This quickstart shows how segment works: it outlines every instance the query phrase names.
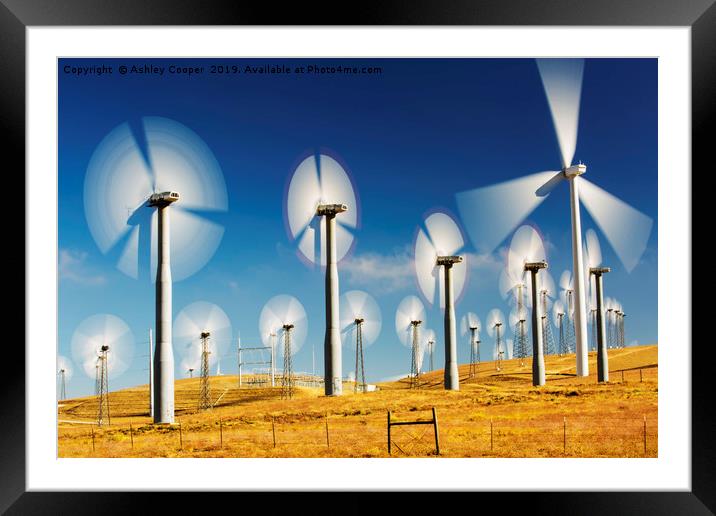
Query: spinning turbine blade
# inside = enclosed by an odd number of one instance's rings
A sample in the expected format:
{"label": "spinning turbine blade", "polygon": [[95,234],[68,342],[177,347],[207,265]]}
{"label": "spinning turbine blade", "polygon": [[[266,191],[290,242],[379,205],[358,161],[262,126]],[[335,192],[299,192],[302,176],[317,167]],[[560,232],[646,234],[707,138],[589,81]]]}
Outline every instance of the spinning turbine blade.
{"label": "spinning turbine blade", "polygon": [[73,373],[73,369],[72,362],[67,358],[61,355],[58,355],[57,360],[57,368],[58,374],[62,370],[64,370],[64,375],[67,383],[72,377]]}
{"label": "spinning turbine blade", "polygon": [[617,254],[627,271],[631,272],[638,262],[646,248],[653,224],[653,220],[616,197],[583,178],[579,178],[580,182],[580,199]]}
{"label": "spinning turbine blade", "polygon": [[232,336],[231,324],[227,315],[221,308],[214,304],[204,301],[197,301],[187,306],[181,310],[175,319],[173,328],[174,346],[183,357],[192,357],[199,361],[201,356],[201,333],[206,331],[210,332],[209,341],[209,361],[212,365],[224,354],[230,345]]}
{"label": "spinning turbine blade", "polygon": [[586,233],[585,237],[586,255],[587,259],[585,260],[588,264],[588,267],[598,267],[602,262],[601,248],[595,230],[589,229]]}
{"label": "spinning turbine blade", "polygon": [[[495,335],[495,326],[499,323],[504,324],[504,315],[499,309],[495,308],[490,311],[486,319],[486,323],[487,329],[489,336],[494,337]],[[504,335],[504,333],[501,334]]]}
{"label": "spinning turbine blade", "polygon": [[[199,270],[207,263],[221,242],[224,232],[224,227],[176,206],[172,208],[171,219],[172,234],[170,244],[172,281],[179,281],[192,275]],[[152,280],[156,280],[158,252],[156,245],[152,245],[150,263]],[[157,217],[155,212],[152,217],[151,233],[152,242],[157,242]],[[172,229],[176,226],[181,229]]]}
{"label": "spinning turbine blade", "polygon": [[575,59],[548,58],[536,60],[549,105],[561,152],[563,169],[570,166],[576,149],[584,59]]}
{"label": "spinning turbine blade", "polygon": [[78,326],[73,335],[71,343],[72,354],[76,363],[80,364],[87,376],[94,379],[96,374],[96,364],[101,352],[102,346],[110,346],[107,355],[107,370],[111,379],[122,374],[129,366],[133,357],[134,349],[134,338],[131,331],[124,321],[115,316],[108,314],[97,314],[86,319]]}
{"label": "spinning turbine blade", "polygon": [[[300,302],[293,296],[282,294],[270,299],[263,308],[259,320],[259,328],[262,341],[265,346],[277,346],[277,352],[283,348],[284,325],[293,325],[291,332],[291,344],[290,353],[294,356],[301,348],[307,335],[307,319],[305,310]],[[271,338],[271,334],[275,334],[275,338]]]}
{"label": "spinning turbine blade", "polygon": [[296,169],[293,175],[289,186],[287,202],[287,216],[290,230],[294,236],[298,235],[307,227],[314,217],[316,212],[316,208],[321,201],[321,189],[318,176],[318,170],[315,156],[312,156],[305,159]]}
{"label": "spinning turbine blade", "polygon": [[359,207],[354,189],[348,174],[336,160],[329,156],[322,154],[305,158],[294,171],[290,181],[284,208],[291,239],[298,240],[298,251],[311,263],[326,265],[326,238],[325,217],[318,218],[316,214],[317,207],[322,204],[346,204],[347,210],[335,218],[336,262],[340,262],[350,250],[354,240],[354,234],[349,230],[358,226]]}
{"label": "spinning turbine blade", "polygon": [[[382,320],[380,310],[375,300],[368,293],[358,290],[355,290],[344,293],[341,297],[340,310],[341,314],[340,321],[341,332],[351,332],[355,330],[355,320],[359,318],[364,320],[362,324],[362,331],[363,347],[366,348],[372,344],[377,338],[380,332],[382,324]],[[355,347],[355,338],[342,341],[344,345],[348,343]]]}
{"label": "spinning turbine blade", "polygon": [[[458,193],[456,197],[458,209],[470,240],[479,253],[489,253],[495,250],[502,241],[533,211],[545,200],[547,196],[539,196],[535,193],[558,172],[548,171],[530,175],[494,185]],[[497,212],[500,216],[496,217]]]}
{"label": "spinning turbine blade", "polygon": [[[419,228],[415,243],[415,266],[419,287],[427,302],[432,305],[435,299],[436,286],[439,293],[440,308],[445,308],[444,267],[436,265],[438,256],[451,256],[456,254],[463,248],[465,243],[459,228],[453,219],[448,214],[437,212],[430,215],[425,221],[426,232]],[[454,299],[459,298],[465,285],[467,264],[463,262],[452,269],[452,276]]]}
{"label": "spinning turbine blade", "polygon": [[412,337],[410,331],[411,325],[411,321],[425,321],[425,311],[422,302],[415,296],[407,296],[400,303],[396,312],[396,331],[402,343],[408,347],[412,347]]}
{"label": "spinning turbine blade", "polygon": [[[150,195],[167,191],[180,192],[180,198],[172,212],[184,209],[207,212],[222,212],[228,209],[227,194],[220,166],[203,140],[185,126],[169,119],[158,117],[143,117],[141,127],[145,135],[134,134],[126,122],[110,132],[95,149],[88,165],[84,187],[85,216],[94,239],[102,252],[107,253],[120,242],[124,242],[117,265],[120,270],[131,277],[139,277],[140,265],[152,264],[151,276],[156,275],[156,240],[149,245],[142,235],[151,232],[156,236],[156,213],[147,208]],[[205,265],[217,249],[224,230],[197,214],[177,216],[170,223],[173,280],[177,281],[192,275]],[[152,258],[145,254],[144,246],[152,249]]]}

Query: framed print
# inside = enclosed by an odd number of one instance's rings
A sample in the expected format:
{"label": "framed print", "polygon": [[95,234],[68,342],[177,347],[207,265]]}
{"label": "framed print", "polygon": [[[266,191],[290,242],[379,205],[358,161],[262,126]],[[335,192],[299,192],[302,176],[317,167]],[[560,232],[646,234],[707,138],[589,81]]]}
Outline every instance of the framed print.
{"label": "framed print", "polygon": [[706,512],[714,508],[705,383],[711,348],[691,344],[691,170],[705,161],[705,133],[713,120],[714,10],[710,3],[648,5],[638,2],[612,10],[591,2],[540,7],[464,1],[448,11],[433,3],[403,8],[389,3],[345,21],[327,12],[276,15],[260,8],[217,3],[214,9],[133,6],[4,2],[3,11],[3,118],[10,150],[25,173],[26,348],[8,346],[8,424],[3,441],[3,507],[19,513],[39,511],[59,502],[81,513],[88,491],[111,492],[114,510],[131,507],[130,491],[532,491],[538,505],[568,511]]}

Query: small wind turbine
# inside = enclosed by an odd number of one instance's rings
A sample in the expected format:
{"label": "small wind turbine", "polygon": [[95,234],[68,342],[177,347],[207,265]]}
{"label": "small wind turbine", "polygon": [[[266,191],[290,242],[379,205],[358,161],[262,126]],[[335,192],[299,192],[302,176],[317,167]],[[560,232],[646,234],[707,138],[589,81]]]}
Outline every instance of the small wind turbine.
{"label": "small wind turbine", "polygon": [[339,283],[337,264],[350,251],[354,238],[351,232],[358,225],[358,208],[356,196],[350,178],[342,166],[333,158],[323,153],[305,158],[294,171],[289,185],[285,206],[285,211],[291,238],[298,241],[298,252],[311,263],[319,263],[326,268],[325,284],[326,314],[326,328],[324,344],[325,366],[325,395],[342,395],[342,362],[339,320]]}
{"label": "small wind turbine", "polygon": [[126,371],[131,363],[134,352],[134,337],[131,331],[124,321],[114,315],[106,314],[98,314],[89,317],[81,322],[74,332],[71,343],[72,353],[75,362],[81,365],[86,375],[90,378],[95,378],[98,401],[97,424],[102,425],[111,422],[109,408],[109,378],[114,379]]}
{"label": "small wind turbine", "polygon": [[345,293],[341,297],[341,331],[347,337],[349,332],[353,332],[354,338],[344,338],[343,342],[355,342],[355,383],[354,392],[366,392],[366,387],[364,353],[364,349],[370,346],[377,338],[380,333],[382,322],[380,310],[377,303],[368,293],[356,289]]}
{"label": "small wind turbine", "polygon": [[464,338],[469,332],[470,337],[469,341],[470,349],[470,364],[469,377],[473,379],[476,375],[480,360],[480,352],[479,348],[480,342],[480,334],[481,326],[479,318],[474,312],[468,312],[461,318],[461,334]]}
{"label": "small wind turbine", "polygon": [[57,373],[60,384],[59,395],[59,400],[65,400],[67,396],[66,391],[66,386],[72,377],[73,373],[73,369],[71,361],[67,358],[61,355],[58,355],[57,360]]}
{"label": "small wind turbine", "polygon": [[487,330],[490,337],[494,337],[495,341],[495,352],[496,358],[495,365],[497,371],[501,371],[501,362],[505,352],[503,340],[504,339],[503,335],[504,315],[499,309],[496,308],[491,310],[488,314],[486,321]]}
{"label": "small wind turbine", "polygon": [[[574,293],[574,314],[576,337],[576,376],[588,376],[585,278],[580,272],[584,270],[582,248],[580,205],[581,201],[614,249],[627,271],[631,272],[644,252],[653,224],[652,219],[585,179],[586,166],[581,163],[572,165],[576,148],[584,59],[536,59],[549,105],[561,153],[561,167],[559,171],[542,172],[502,183],[457,194],[458,207],[471,240],[479,252],[492,252],[517,225],[528,216],[549,194],[554,188],[566,180],[570,187],[573,270],[575,274]],[[499,209],[500,217],[493,216]]]}
{"label": "small wind turbine", "polygon": [[396,331],[400,340],[403,344],[411,349],[411,361],[410,384],[411,388],[419,388],[419,381],[418,377],[420,372],[421,355],[423,350],[421,345],[419,328],[425,319],[425,311],[422,302],[415,296],[407,296],[401,301],[396,312],[396,320],[395,318]]}
{"label": "small wind turbine", "polygon": [[418,282],[421,291],[428,303],[432,305],[435,299],[436,284],[438,285],[440,305],[444,310],[445,363],[444,374],[444,389],[459,390],[459,377],[457,359],[457,344],[454,299],[460,296],[465,285],[467,264],[461,264],[464,258],[455,254],[463,250],[464,242],[460,229],[450,216],[441,212],[436,212],[427,217],[424,223],[425,229],[419,228],[415,243],[415,265]]}
{"label": "small wind turbine", "polygon": [[423,337],[425,344],[425,349],[429,356],[429,363],[430,371],[434,371],[434,349],[436,341],[436,335],[434,330],[430,329],[426,329]]}
{"label": "small wind turbine", "polygon": [[232,331],[231,324],[227,315],[218,305],[204,301],[198,301],[188,305],[179,312],[174,322],[173,330],[174,336],[174,344],[179,355],[183,357],[184,362],[194,369],[198,364],[201,376],[198,408],[204,410],[212,407],[209,373],[210,369],[225,352],[230,345],[232,337]]}
{"label": "small wind turbine", "polygon": [[306,338],[308,325],[305,309],[298,299],[289,295],[281,294],[271,298],[264,306],[259,317],[259,330],[264,346],[272,347],[272,357],[277,353],[273,348],[278,346],[276,337],[280,338],[283,360],[282,383],[281,399],[288,399],[292,398],[294,388],[293,367],[293,357],[301,348]]}

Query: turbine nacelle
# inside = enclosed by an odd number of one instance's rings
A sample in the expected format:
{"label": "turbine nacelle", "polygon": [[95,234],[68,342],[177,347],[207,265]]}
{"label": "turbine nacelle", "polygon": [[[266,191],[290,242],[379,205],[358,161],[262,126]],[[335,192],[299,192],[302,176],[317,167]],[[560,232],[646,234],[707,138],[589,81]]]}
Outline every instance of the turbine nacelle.
{"label": "turbine nacelle", "polygon": [[450,267],[456,263],[460,263],[463,261],[463,257],[459,256],[438,256],[436,262],[438,266],[443,266]]}
{"label": "turbine nacelle", "polygon": [[420,320],[414,320],[410,322],[411,325],[416,326],[420,325],[423,322]]}
{"label": "turbine nacelle", "polygon": [[593,267],[589,269],[590,274],[594,274],[596,276],[601,276],[602,274],[611,272],[611,269],[608,267]]}
{"label": "turbine nacelle", "polygon": [[354,321],[355,324],[358,325],[362,324],[365,320],[364,318],[356,318]]}
{"label": "turbine nacelle", "polygon": [[294,325],[292,324],[285,324],[281,327],[286,331],[288,331],[294,328]]}
{"label": "turbine nacelle", "polygon": [[586,171],[586,165],[579,163],[579,164],[568,167],[563,170],[565,177],[569,178],[578,176],[583,175]]}
{"label": "turbine nacelle", "polygon": [[179,193],[175,192],[165,191],[167,192],[155,193],[151,195],[148,200],[148,207],[164,207],[170,204],[179,200]]}
{"label": "turbine nacelle", "polygon": [[200,334],[201,339],[205,339],[209,337],[210,336],[210,332],[209,331],[205,331]]}
{"label": "turbine nacelle", "polygon": [[545,269],[549,267],[548,266],[547,262],[543,260],[544,261],[534,262],[529,262],[524,264],[524,270],[530,272],[536,272],[541,269]]}
{"label": "turbine nacelle", "polygon": [[316,209],[316,216],[334,216],[339,213],[345,212],[349,208],[344,204],[319,204]]}

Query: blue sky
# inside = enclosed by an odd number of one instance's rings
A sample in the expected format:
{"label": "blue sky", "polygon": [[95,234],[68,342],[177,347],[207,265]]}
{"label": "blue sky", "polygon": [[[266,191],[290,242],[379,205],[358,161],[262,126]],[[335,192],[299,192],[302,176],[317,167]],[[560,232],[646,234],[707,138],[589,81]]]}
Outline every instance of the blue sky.
{"label": "blue sky", "polygon": [[[442,208],[458,215],[455,193],[559,167],[560,156],[548,106],[534,59],[474,59],[256,60],[272,64],[352,64],[382,67],[382,74],[345,76],[327,75],[121,75],[115,71],[118,64],[249,64],[251,60],[59,60],[59,353],[71,358],[70,343],[75,327],[96,312],[120,316],[133,330],[137,348],[129,371],[112,381],[111,389],[147,382],[147,329],[154,325],[154,285],[122,275],[111,256],[102,254],[89,232],[83,206],[83,185],[89,159],[104,135],[123,122],[137,123],[142,116],[162,116],[181,122],[199,135],[212,150],[225,176],[230,211],[217,217],[226,229],[216,254],[200,272],[174,285],[174,314],[193,301],[203,300],[218,304],[229,316],[236,336],[240,330],[243,347],[259,343],[258,318],[265,301],[282,292],[299,298],[308,313],[308,339],[294,359],[295,370],[311,371],[311,347],[315,347],[317,371],[322,373],[324,324],[323,273],[299,260],[285,227],[282,204],[287,183],[298,158],[318,149],[327,149],[345,163],[360,196],[361,220],[353,253],[339,267],[341,291],[357,288],[373,294],[382,310],[383,326],[380,336],[366,351],[366,374],[370,382],[410,371],[410,351],[400,343],[394,329],[395,310],[404,296],[418,293],[411,260],[414,233],[428,211]],[[587,212],[582,208],[583,230],[597,228],[605,260],[614,270],[605,279],[606,294],[619,299],[627,313],[627,340],[649,345],[657,342],[657,61],[653,59],[589,59],[585,64],[576,159],[588,163],[587,178],[655,220],[646,252],[635,269],[628,274]],[[556,281],[571,262],[568,188],[561,186],[526,219],[539,228],[546,240],[550,269]],[[499,251],[473,258],[465,294],[457,307],[458,319],[469,309],[483,319],[492,307],[510,310],[498,291],[498,277],[503,261]],[[114,64],[115,74],[79,77],[61,72],[64,65]],[[442,368],[442,313],[438,307],[428,308],[427,325],[439,334],[434,361]],[[91,394],[94,385],[77,364],[67,395]],[[221,371],[236,373],[235,338]],[[458,343],[459,363],[470,361],[467,340]],[[351,348],[344,348],[344,375],[353,369]],[[491,355],[492,339],[484,335],[483,358]]]}

